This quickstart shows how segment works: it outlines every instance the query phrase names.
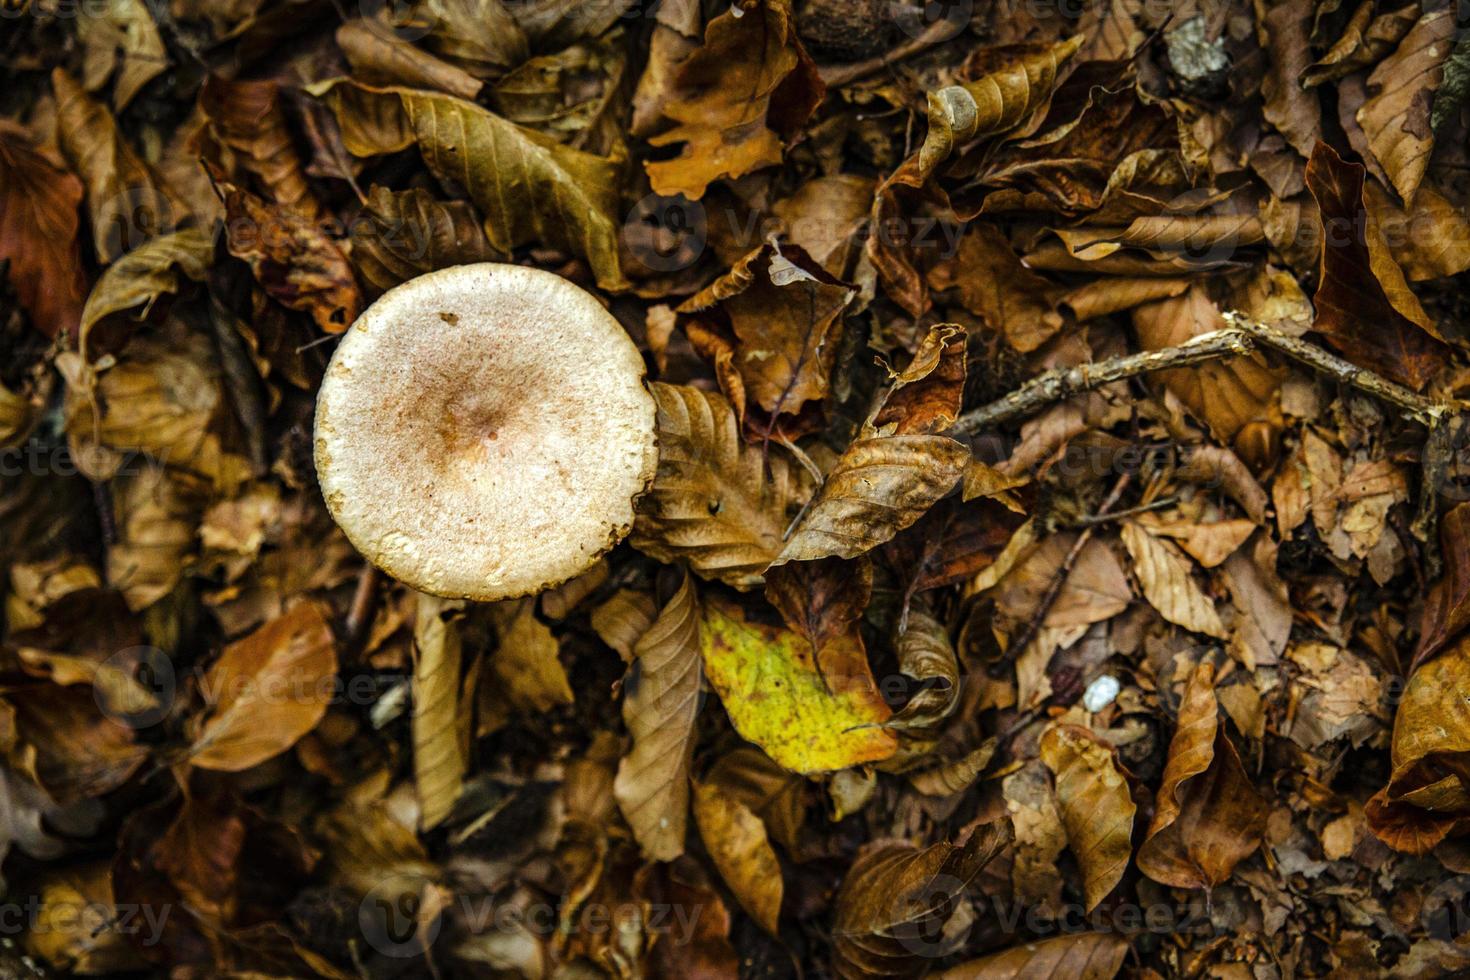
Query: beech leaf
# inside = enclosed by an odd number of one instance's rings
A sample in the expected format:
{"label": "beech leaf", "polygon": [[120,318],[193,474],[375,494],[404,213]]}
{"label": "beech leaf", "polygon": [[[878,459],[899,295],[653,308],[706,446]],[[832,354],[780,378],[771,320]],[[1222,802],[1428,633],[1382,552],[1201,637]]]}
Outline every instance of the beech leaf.
{"label": "beech leaf", "polygon": [[859,637],[844,637],[824,648],[820,665],[807,640],[776,623],[755,618],[736,603],[712,595],[706,598],[701,641],[705,671],[739,734],[763,749],[778,764],[796,773],[828,772],[890,757],[898,746],[895,736],[882,727],[891,714],[875,684]]}
{"label": "beech leaf", "polygon": [[1115,888],[1125,872],[1131,853],[1131,836],[1136,808],[1112,747],[1103,742],[1086,729],[1073,725],[1058,725],[1047,730],[1040,743],[1040,757],[1055,776],[1056,795],[1069,846],[1082,869],[1087,912],[1092,910]]}
{"label": "beech leaf", "polygon": [[761,574],[781,550],[781,537],[789,523],[788,509],[797,497],[800,477],[775,448],[768,455],[742,441],[735,413],[724,396],[688,387],[656,383],[649,385],[658,405],[657,426],[660,452],[658,470],[650,490],[638,501],[636,522],[630,540],[636,548],[662,561],[684,560],[698,574],[742,589],[759,584]]}
{"label": "beech leaf", "polygon": [[338,663],[334,639],[322,606],[308,599],[244,638],[228,646],[203,678],[201,688],[210,707],[189,750],[189,762],[196,767],[232,772],[248,769],[285,751],[320,722],[331,700]]}
{"label": "beech leaf", "polygon": [[624,689],[623,716],[633,740],[633,750],[620,762],[613,791],[621,811],[646,855],[653,860],[669,861],[683,853],[689,809],[690,769],[702,676],[700,661],[700,603],[691,577],[686,576],[682,585],[635,647],[633,665]]}
{"label": "beech leaf", "polygon": [[958,483],[971,456],[967,447],[951,438],[937,435],[867,436],[854,441],[840,457],[776,561],[807,561],[832,556],[853,558],[884,543],[915,521]]}

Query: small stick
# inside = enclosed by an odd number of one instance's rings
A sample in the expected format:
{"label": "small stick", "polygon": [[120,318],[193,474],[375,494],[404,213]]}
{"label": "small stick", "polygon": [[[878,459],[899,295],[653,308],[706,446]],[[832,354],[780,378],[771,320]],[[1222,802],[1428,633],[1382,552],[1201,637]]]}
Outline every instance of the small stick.
{"label": "small stick", "polygon": [[1045,372],[998,400],[961,416],[950,433],[965,436],[1030,414],[1043,407],[1114,382],[1147,373],[1190,366],[1217,358],[1250,354],[1259,347],[1269,347],[1306,366],[1398,408],[1404,416],[1428,426],[1461,409],[1457,405],[1428,398],[1303,340],[1293,337],[1230,310],[1222,315],[1230,327],[1196,336],[1182,345]]}
{"label": "small stick", "polygon": [[1089,525],[1082,530],[1052,579],[1035,612],[1021,633],[999,658],[991,664],[989,672],[992,677],[999,676],[1038,634],[1049,611],[1069,576],[1083,549],[1091,538],[1095,529],[1110,512],[1132,480],[1132,472],[1125,472],[1118,479]]}
{"label": "small stick", "polygon": [[922,34],[884,54],[863,61],[845,65],[822,67],[819,71],[822,80],[828,88],[835,88],[863,78],[882,69],[951,39],[958,35],[965,25],[941,19],[930,25]]}
{"label": "small stick", "polygon": [[367,563],[359,574],[352,602],[344,623],[344,648],[354,656],[362,649],[369,637],[376,613],[379,578],[379,572],[375,566]]}

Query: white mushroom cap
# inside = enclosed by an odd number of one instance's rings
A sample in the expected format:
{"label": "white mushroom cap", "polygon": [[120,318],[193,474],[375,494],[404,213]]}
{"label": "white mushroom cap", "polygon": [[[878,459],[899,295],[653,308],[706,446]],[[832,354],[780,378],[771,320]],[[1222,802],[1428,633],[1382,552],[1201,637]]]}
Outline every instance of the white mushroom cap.
{"label": "white mushroom cap", "polygon": [[526,595],[560,583],[584,571],[628,533],[634,520],[634,500],[647,488],[656,471],[655,403],[643,383],[645,363],[622,327],[592,296],[557,275],[531,268],[488,263],[453,267],[421,276],[384,293],[343,335],[317,397],[314,458],[327,508],[356,547],[374,564],[418,590],[448,597],[493,600]]}

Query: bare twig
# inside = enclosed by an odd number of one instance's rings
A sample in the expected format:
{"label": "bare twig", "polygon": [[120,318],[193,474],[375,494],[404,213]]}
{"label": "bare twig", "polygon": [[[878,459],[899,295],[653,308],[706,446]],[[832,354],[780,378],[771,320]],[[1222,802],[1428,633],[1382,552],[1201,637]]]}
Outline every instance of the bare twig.
{"label": "bare twig", "polygon": [[950,40],[957,35],[964,26],[945,19],[940,19],[929,26],[922,34],[883,54],[863,61],[845,65],[825,66],[818,71],[827,88],[834,88],[863,78],[884,68]]}
{"label": "bare twig", "polygon": [[1251,336],[1240,330],[1228,329],[1200,335],[1178,346],[1045,372],[998,400],[961,416],[950,431],[956,435],[967,435],[1029,415],[1046,406],[1117,381],[1151,372],[1188,366],[1228,356],[1246,354],[1255,350]]}
{"label": "bare twig", "polygon": [[1126,378],[1158,371],[1184,367],[1224,357],[1248,354],[1260,347],[1273,349],[1308,367],[1396,407],[1406,417],[1429,426],[1461,410],[1460,406],[1427,398],[1310,343],[1288,335],[1235,312],[1225,312],[1228,328],[1200,335],[1178,346],[1048,371],[1000,399],[962,416],[950,430],[957,435],[967,435],[1028,415],[1045,406]]}
{"label": "bare twig", "polygon": [[1132,472],[1124,472],[1115,483],[1089,524],[1081,532],[1051,580],[1037,607],[1026,626],[1013,642],[1009,644],[1005,652],[990,665],[991,676],[999,676],[1039,633],[1051,607],[1062,589],[1082,551],[1090,540],[1095,530],[1110,513],[1132,480]]}

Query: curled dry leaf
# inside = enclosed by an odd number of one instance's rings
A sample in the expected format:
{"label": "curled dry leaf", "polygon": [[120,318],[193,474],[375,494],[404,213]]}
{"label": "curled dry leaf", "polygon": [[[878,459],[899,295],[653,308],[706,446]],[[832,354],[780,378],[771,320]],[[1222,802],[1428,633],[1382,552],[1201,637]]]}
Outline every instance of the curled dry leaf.
{"label": "curled dry leaf", "polygon": [[230,253],[246,261],[262,287],[282,305],[308,313],[320,329],[327,333],[342,333],[355,321],[363,304],[352,269],[341,248],[317,222],[288,207],[273,206],[252,193],[223,184],[227,217],[227,242]]}
{"label": "curled dry leaf", "polygon": [[1214,667],[1202,661],[1191,675],[1180,706],[1176,731],[1172,738],[1152,822],[1136,857],[1140,870],[1158,882],[1178,888],[1211,888],[1228,879],[1235,866],[1260,846],[1270,808],[1256,792],[1220,719],[1214,687]]}
{"label": "curled dry leaf", "polygon": [[1132,559],[1135,573],[1148,601],[1166,620],[1190,630],[1223,639],[1227,634],[1213,601],[1200,589],[1191,572],[1191,563],[1172,543],[1157,538],[1136,521],[1125,521],[1122,526],[1122,539]]}
{"label": "curled dry leaf", "polygon": [[201,89],[199,105],[209,120],[208,133],[234,156],[238,171],[242,170],[252,178],[246,189],[313,220],[320,216],[321,208],[308,183],[303,162],[288,127],[278,85],[273,81],[228,80],[212,74]]}
{"label": "curled dry leaf", "polygon": [[1375,15],[1372,0],[1364,0],[1354,11],[1343,32],[1326,53],[1302,73],[1302,85],[1309,88],[1344,76],[1377,63],[1395,48],[1418,20],[1420,6],[1413,3]]}
{"label": "curled dry leaf", "polygon": [[702,46],[691,53],[675,71],[675,92],[661,105],[661,113],[676,126],[649,139],[652,146],[682,145],[677,158],[645,164],[654,192],[699,200],[713,180],[738,177],[782,160],[783,141],[791,139],[822,98],[824,88],[794,29],[790,0],[762,0],[750,9],[736,6],[709,21]]}
{"label": "curled dry leaf", "polygon": [[1036,116],[1050,97],[1063,67],[1079,49],[1085,39],[1079,35],[1021,57],[1012,63],[974,81],[946,87],[928,94],[929,130],[919,151],[907,160],[889,179],[889,183],[920,187],[959,146],[972,139],[1012,131]]}
{"label": "curled dry leaf", "polygon": [[920,849],[906,843],[875,842],[861,852],[845,876],[836,896],[832,938],[837,972],[844,977],[912,976],[925,958],[946,953],[943,927],[963,897],[963,890],[987,864],[1007,848],[1015,836],[1008,821],[1003,820],[978,826],[964,845],[942,842]]}
{"label": "curled dry leaf", "polygon": [[418,593],[413,632],[413,746],[415,782],[420,810],[420,826],[427,831],[446,820],[460,795],[469,761],[458,722],[466,706],[461,699],[462,643],[458,621],[465,603]]}
{"label": "curled dry leaf", "polygon": [[[689,808],[690,770],[702,677],[700,658],[700,603],[691,577],[686,575],[683,584],[636,645],[623,705],[623,717],[633,740],[633,750],[620,761],[613,791],[619,807],[646,855],[654,860],[669,861],[683,853]],[[736,822],[743,819],[725,810],[720,816]],[[749,831],[749,824],[741,822],[741,829]]]}
{"label": "curled dry leaf", "polygon": [[375,84],[400,84],[416,88],[441,91],[467,100],[477,99],[484,82],[462,68],[434,56],[394,33],[359,18],[345,23],[337,29],[335,39],[360,80]]}
{"label": "curled dry leaf", "polygon": [[978,748],[956,759],[906,774],[914,789],[927,796],[943,797],[956,795],[967,790],[989,765],[997,750],[997,744],[995,738],[989,738]]}
{"label": "curled dry leaf", "polygon": [[0,214],[0,258],[8,261],[8,279],[36,327],[49,337],[77,332],[87,284],[79,257],[77,208],[84,194],[80,181],[39,153],[24,129],[0,120]]}
{"label": "curled dry leaf", "polygon": [[1309,160],[1306,173],[1307,184],[1319,207],[1323,240],[1318,288],[1314,300],[1318,314],[1312,327],[1351,360],[1419,390],[1444,365],[1446,350],[1433,334],[1433,328],[1389,250],[1370,213],[1366,215],[1363,200],[1364,167],[1344,161],[1326,143],[1319,143]]}
{"label": "curled dry leaf", "polygon": [[178,217],[158,186],[156,175],[127,143],[111,114],[60,67],[52,72],[52,85],[57,101],[58,133],[63,152],[72,170],[79,174],[84,182],[95,250],[99,261],[105,264],[138,247],[152,236],[170,230]]}
{"label": "curled dry leaf", "polygon": [[931,728],[951,714],[956,707],[960,688],[960,670],[954,647],[945,624],[920,608],[910,608],[906,623],[895,644],[899,668],[902,674],[916,682],[918,690],[888,722],[889,728]]}
{"label": "curled dry leaf", "polygon": [[778,557],[777,563],[813,560],[830,556],[853,558],[884,543],[917,520],[958,483],[970,458],[969,448],[951,438],[935,435],[866,436],[853,442],[841,456]]}
{"label": "curled dry leaf", "polygon": [[1366,81],[1370,97],[1356,112],[1356,119],[1367,135],[1372,152],[1403,200],[1411,206],[1428,167],[1435,137],[1430,122],[1432,94],[1440,86],[1456,27],[1455,11],[1448,7],[1425,13],[1403,39],[1395,51],[1378,65]]}
{"label": "curled dry leaf", "polygon": [[1462,639],[1415,670],[1405,688],[1395,716],[1391,746],[1392,769],[1388,784],[1370,800],[1366,810],[1369,826],[1379,838],[1397,850],[1415,854],[1424,854],[1445,839],[1470,813],[1470,797],[1459,774],[1470,751],[1470,703],[1463,694],[1470,665],[1470,641]]}
{"label": "curled dry leaf", "polygon": [[338,118],[346,148],[356,156],[368,157],[397,152],[416,145],[427,167],[441,178],[464,188],[483,216],[483,228],[492,247],[501,254],[536,241],[580,256],[588,263],[601,289],[618,290],[627,286],[618,262],[618,161],[586,153],[505,120],[475,104],[448,95],[398,87],[377,88],[342,82],[316,85],[308,90],[326,101]]}
{"label": "curled dry leaf", "polygon": [[678,308],[680,312],[707,315],[716,310],[727,320],[738,342],[732,359],[749,397],[770,414],[798,413],[806,402],[826,398],[841,330],[841,314],[855,294],[855,288],[832,277],[797,246],[768,243],[746,255],[726,274]]}
{"label": "curled dry leaf", "polygon": [[896,737],[882,726],[892,713],[877,690],[859,636],[845,636],[823,648],[820,665],[806,639],[774,622],[756,618],[739,605],[716,595],[706,597],[701,641],[705,671],[739,734],[763,749],[776,763],[795,773],[811,773],[833,771],[890,757],[897,747]]}
{"label": "curled dry leaf", "polygon": [[1058,725],[1047,730],[1040,743],[1040,758],[1054,774],[1056,796],[1069,846],[1083,871],[1086,910],[1090,911],[1115,888],[1126,870],[1131,852],[1131,838],[1136,807],[1113,748],[1086,729],[1073,725]]}
{"label": "curled dry leaf", "polygon": [[637,503],[637,519],[630,540],[634,547],[663,562],[684,561],[698,574],[742,589],[759,584],[761,573],[780,552],[782,536],[789,523],[788,509],[798,496],[800,476],[775,447],[768,453],[743,443],[735,413],[723,395],[688,387],[656,383],[649,385],[658,406],[659,467],[651,488]]}
{"label": "curled dry leaf", "polygon": [[938,975],[939,980],[1110,980],[1117,975],[1129,951],[1129,939],[1122,934],[1110,932],[1083,932],[1056,936],[1004,950],[951,968]]}
{"label": "curled dry leaf", "polygon": [[631,663],[634,656],[634,647],[655,620],[658,609],[653,597],[646,593],[628,589],[620,589],[591,613],[591,625],[603,642],[619,653],[625,663]]}
{"label": "curled dry leaf", "polygon": [[367,288],[376,295],[414,277],[436,269],[503,258],[489,243],[474,207],[467,202],[439,200],[422,187],[395,192],[376,184],[371,189],[363,213],[367,220],[353,225],[351,260]]}
{"label": "curled dry leaf", "polygon": [[745,910],[773,937],[779,934],[778,922],[784,889],[780,864],[768,839],[766,828],[761,819],[738,799],[711,783],[695,782],[693,789],[693,812],[703,840],[718,871]]}
{"label": "curled dry leaf", "polygon": [[210,707],[190,745],[189,760],[195,767],[233,772],[247,769],[286,751],[320,722],[332,697],[337,665],[336,643],[322,605],[310,600],[298,603],[281,616],[242,639],[227,646],[201,681],[201,690]]}
{"label": "curled dry leaf", "polygon": [[958,324],[939,324],[930,328],[908,366],[894,378],[893,386],[873,421],[875,427],[882,428],[891,424],[898,435],[940,433],[951,427],[958,417],[962,403],[966,378],[966,330]]}
{"label": "curled dry leaf", "polygon": [[215,255],[215,238],[212,229],[192,228],[156,237],[124,255],[106,269],[88,296],[80,317],[80,346],[83,351],[95,350],[97,345],[89,342],[99,325],[120,314],[130,311],[133,320],[144,320],[160,297],[180,292],[179,271],[195,282],[204,281]]}

